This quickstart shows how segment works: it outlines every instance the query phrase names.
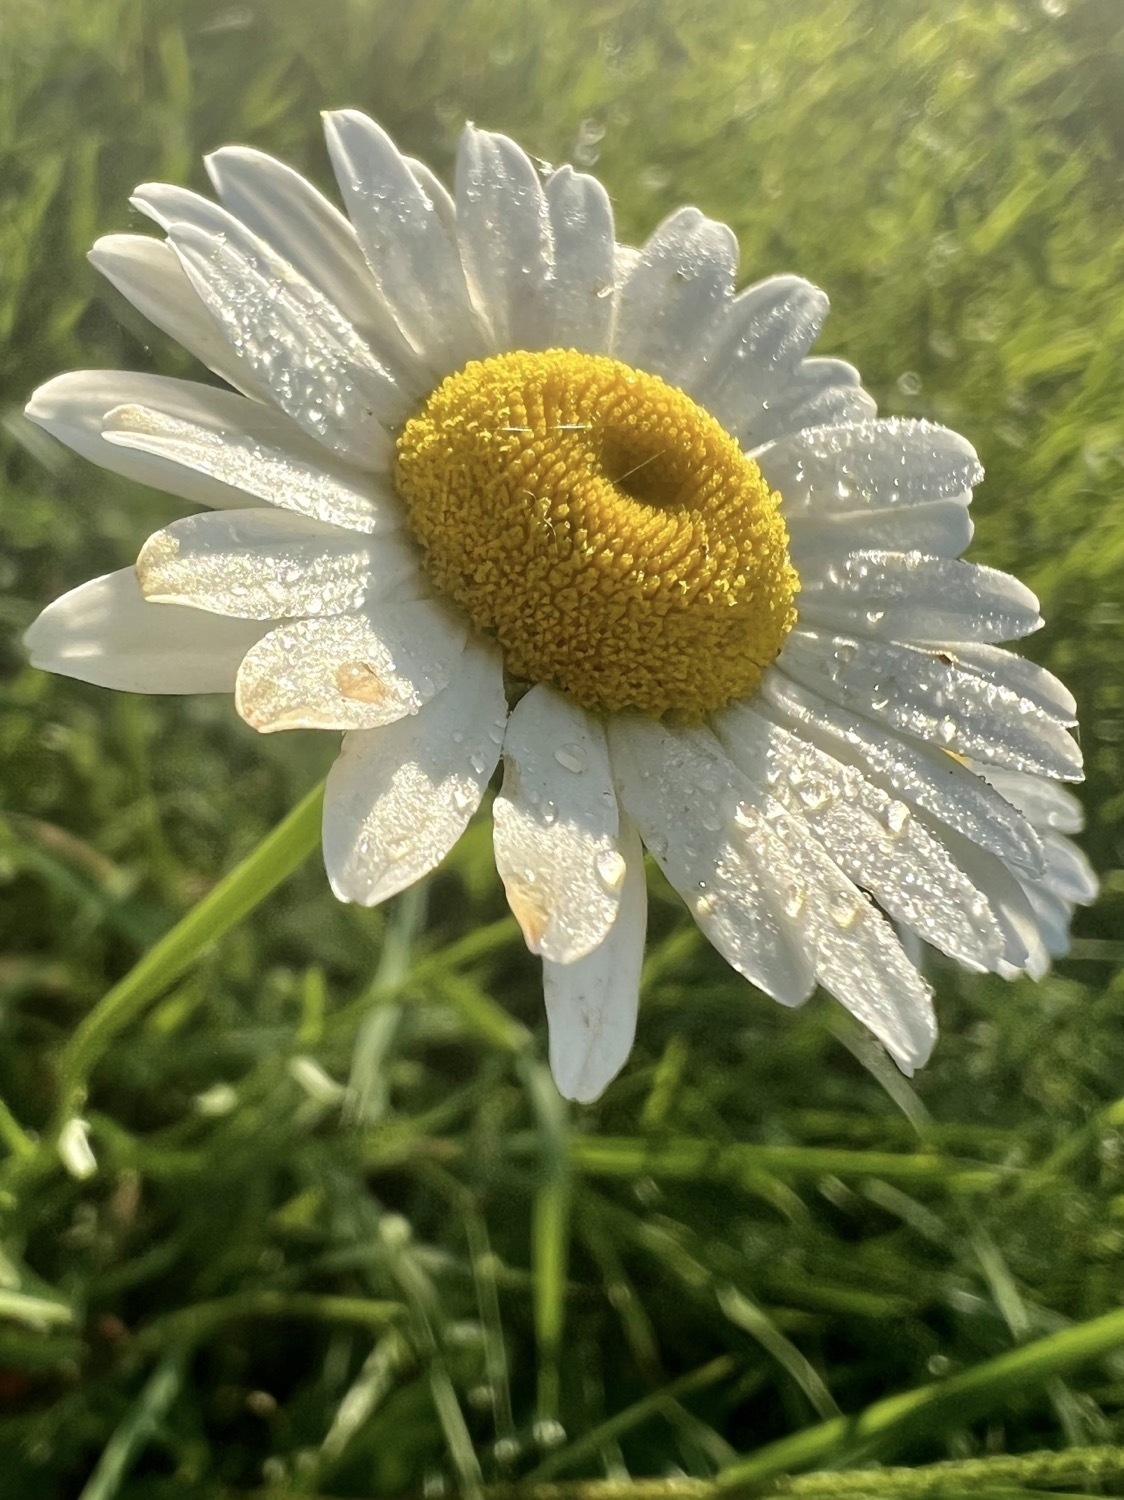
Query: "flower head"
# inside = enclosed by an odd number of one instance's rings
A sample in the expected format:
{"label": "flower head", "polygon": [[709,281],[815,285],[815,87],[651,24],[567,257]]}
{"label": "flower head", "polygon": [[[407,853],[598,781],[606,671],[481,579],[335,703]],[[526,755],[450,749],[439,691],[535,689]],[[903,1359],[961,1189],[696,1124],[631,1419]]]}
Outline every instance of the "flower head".
{"label": "flower head", "polygon": [[107,686],[147,692],[233,691],[239,714],[260,732],[307,726],[346,732],[326,793],[322,847],[339,898],[375,905],[434,869],[468,824],[502,755],[504,782],[493,807],[496,864],[528,946],[542,956],[554,1075],[568,1097],[594,1099],[626,1060],[634,1032],[646,913],[645,846],[724,958],[771,997],[796,1006],[820,984],[861,1018],[906,1070],[926,1060],[936,1034],[930,993],[893,924],[977,970],[1040,973],[1066,947],[1069,915],[1096,887],[1069,835],[1081,825],[1077,802],[1056,783],[1081,777],[1072,698],[1048,672],[998,647],[1039,627],[1036,599],[1011,576],[958,560],[972,533],[966,509],[981,472],[970,445],[941,426],[882,418],[847,363],[807,355],[828,309],[825,295],[797,277],[775,277],[735,292],[736,240],[693,208],[673,213],[638,251],[616,244],[609,198],[595,180],[564,167],[544,179],[509,139],[468,128],[460,141],[454,196],[359,113],[328,116],[328,143],[348,218],[289,168],[253,150],[226,148],[207,160],[219,204],[170,186],[144,185],[133,200],[167,238],[113,235],[95,245],[92,260],[139,309],[204,361],[223,386],[109,371],[62,376],[35,393],[28,415],[94,462],[208,508],[149,537],[134,568],[89,582],[48,607],[27,635],[37,665]]}

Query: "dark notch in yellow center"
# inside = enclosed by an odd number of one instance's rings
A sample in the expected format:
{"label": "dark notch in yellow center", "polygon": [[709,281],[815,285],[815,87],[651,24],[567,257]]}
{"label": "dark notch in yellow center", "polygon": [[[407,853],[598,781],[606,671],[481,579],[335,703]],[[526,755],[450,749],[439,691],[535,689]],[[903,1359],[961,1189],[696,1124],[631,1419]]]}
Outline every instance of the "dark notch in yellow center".
{"label": "dark notch in yellow center", "polygon": [[550,350],[505,354],[469,364],[443,382],[404,429],[397,446],[396,481],[437,588],[460,603],[477,627],[496,636],[513,677],[551,683],[593,710],[636,709],[658,717],[672,710],[692,720],[752,692],[794,623],[797,586],[778,500],[755,465],[711,416],[666,382],[605,357]]}

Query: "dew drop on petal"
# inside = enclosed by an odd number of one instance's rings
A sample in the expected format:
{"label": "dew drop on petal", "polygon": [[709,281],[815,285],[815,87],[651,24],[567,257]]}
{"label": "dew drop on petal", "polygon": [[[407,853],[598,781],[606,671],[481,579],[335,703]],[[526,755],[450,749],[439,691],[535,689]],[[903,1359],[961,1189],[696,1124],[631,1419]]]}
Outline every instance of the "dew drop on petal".
{"label": "dew drop on petal", "polygon": [[608,849],[598,852],[595,861],[595,867],[598,878],[609,893],[620,889],[625,877],[627,869],[626,863],[622,855],[614,849]]}
{"label": "dew drop on petal", "polygon": [[899,833],[903,830],[911,815],[908,805],[902,801],[896,800],[890,803],[886,813],[886,822],[889,829],[895,833]]}
{"label": "dew drop on petal", "polygon": [[828,906],[828,913],[832,921],[842,930],[846,930],[852,927],[858,919],[863,909],[864,904],[861,898],[857,896],[847,896],[841,894],[831,900]]}
{"label": "dew drop on petal", "polygon": [[579,774],[585,770],[588,758],[585,750],[581,745],[571,742],[556,749],[554,753],[557,763],[565,769],[575,774]]}

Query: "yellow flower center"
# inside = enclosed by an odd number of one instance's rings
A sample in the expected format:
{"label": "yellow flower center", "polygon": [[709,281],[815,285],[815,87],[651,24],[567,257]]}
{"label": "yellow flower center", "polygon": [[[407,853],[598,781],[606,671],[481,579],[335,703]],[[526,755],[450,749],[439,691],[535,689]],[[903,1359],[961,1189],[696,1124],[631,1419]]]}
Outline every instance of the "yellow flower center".
{"label": "yellow flower center", "polygon": [[796,578],[777,496],[717,421],[668,383],[605,357],[550,350],[504,354],[469,364],[443,382],[403,430],[397,446],[396,481],[437,588],[460,603],[477,627],[498,639],[509,672],[520,679],[550,682],[591,710],[637,709],[657,717],[672,709],[692,720],[753,691],[795,621]]}

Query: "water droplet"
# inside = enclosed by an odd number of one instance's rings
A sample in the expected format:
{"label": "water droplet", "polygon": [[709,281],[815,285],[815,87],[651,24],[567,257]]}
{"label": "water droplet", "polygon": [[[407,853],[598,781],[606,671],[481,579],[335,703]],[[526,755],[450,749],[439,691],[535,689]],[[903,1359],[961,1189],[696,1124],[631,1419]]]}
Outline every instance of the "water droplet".
{"label": "water droplet", "polygon": [[802,804],[810,811],[818,811],[827,805],[831,800],[831,793],[823,783],[820,783],[802,787],[798,795]]}
{"label": "water droplet", "polygon": [[588,759],[587,753],[581,745],[571,742],[556,749],[554,753],[557,763],[565,769],[575,774],[580,774],[586,767]]}
{"label": "water droplet", "polygon": [[804,908],[806,899],[806,890],[801,882],[795,880],[790,883],[785,892],[782,905],[786,915],[791,918],[797,918]]}
{"label": "water droplet", "polygon": [[840,894],[831,900],[828,906],[828,913],[832,921],[841,929],[846,930],[853,926],[858,919],[863,908],[863,902],[857,895],[848,897],[844,894]]}
{"label": "water droplet", "polygon": [[615,849],[606,849],[599,852],[595,859],[595,867],[598,878],[609,893],[621,889],[627,870],[626,863],[622,855]]}
{"label": "water droplet", "polygon": [[900,833],[906,825],[911,815],[909,807],[904,802],[895,800],[890,803],[886,811],[885,821],[889,829],[895,833]]}
{"label": "water droplet", "polygon": [[474,751],[468,756],[469,764],[474,772],[479,775],[484,775],[486,768],[486,761],[483,755],[480,751]]}
{"label": "water droplet", "polygon": [[532,1424],[532,1434],[535,1441],[541,1448],[556,1448],[566,1440],[566,1432],[561,1423],[552,1419],[539,1419]]}

